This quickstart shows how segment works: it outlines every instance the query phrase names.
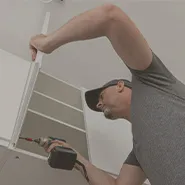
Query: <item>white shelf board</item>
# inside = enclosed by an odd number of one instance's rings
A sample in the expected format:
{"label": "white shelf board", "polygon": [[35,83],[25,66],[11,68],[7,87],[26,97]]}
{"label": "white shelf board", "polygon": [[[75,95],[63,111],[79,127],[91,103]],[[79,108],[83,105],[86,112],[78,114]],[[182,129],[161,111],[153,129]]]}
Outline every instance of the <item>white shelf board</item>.
{"label": "white shelf board", "polygon": [[9,146],[10,140],[6,139],[7,138],[0,137],[0,146],[7,147]]}
{"label": "white shelf board", "polygon": [[34,93],[38,94],[47,98],[51,100],[60,104],[62,104],[70,108],[80,112],[84,112],[83,111],[75,107],[65,103],[61,101],[51,97],[52,96],[48,96],[40,92],[34,90]]}
{"label": "white shelf board", "polygon": [[34,90],[41,93],[46,95],[66,104],[76,108],[82,110],[81,91],[78,89],[60,80],[58,80],[42,72],[40,72],[38,76],[38,78]]}
{"label": "white shelf board", "polygon": [[52,78],[53,78],[53,79],[65,84],[70,86],[80,91],[81,91],[81,89],[75,86],[74,85],[67,82],[52,75],[46,72],[41,69],[40,72]]}
{"label": "white shelf board", "polygon": [[36,111],[32,110],[33,109],[28,109],[28,111],[33,113],[39,116],[41,116],[45,118],[55,122],[66,126],[81,132],[86,133],[86,131],[77,127],[71,125],[67,123],[61,121],[53,118],[51,117]]}
{"label": "white shelf board", "polygon": [[70,125],[78,128],[82,130],[84,130],[84,119],[83,112],[79,112],[79,111],[56,101],[53,101],[53,99],[46,97],[48,96],[43,96],[42,94],[33,92],[30,102],[29,106],[28,108],[35,111],[48,116],[52,118],[66,123]]}
{"label": "white shelf board", "polygon": [[46,161],[48,160],[48,157],[44,157],[44,156],[33,153],[28,151],[17,148],[15,148],[11,150],[17,152],[33,157],[37,159],[40,159]]}

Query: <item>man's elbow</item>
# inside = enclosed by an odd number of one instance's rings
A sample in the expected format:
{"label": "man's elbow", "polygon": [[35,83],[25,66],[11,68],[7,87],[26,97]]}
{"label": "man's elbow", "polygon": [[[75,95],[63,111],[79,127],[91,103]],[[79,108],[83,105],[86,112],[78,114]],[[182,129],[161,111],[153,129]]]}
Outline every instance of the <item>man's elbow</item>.
{"label": "man's elbow", "polygon": [[110,3],[107,3],[101,6],[102,10],[106,12],[106,13],[110,13],[117,8],[119,8],[115,5]]}
{"label": "man's elbow", "polygon": [[123,15],[124,13],[119,7],[113,4],[104,4],[101,8],[101,10],[105,16],[106,25],[105,28],[106,26],[106,31],[108,31],[113,23],[117,22],[118,18],[119,20],[120,15]]}
{"label": "man's elbow", "polygon": [[109,21],[110,20],[115,19],[116,12],[120,11],[120,8],[117,6],[113,4],[103,4],[105,5],[101,6],[101,10],[103,11]]}

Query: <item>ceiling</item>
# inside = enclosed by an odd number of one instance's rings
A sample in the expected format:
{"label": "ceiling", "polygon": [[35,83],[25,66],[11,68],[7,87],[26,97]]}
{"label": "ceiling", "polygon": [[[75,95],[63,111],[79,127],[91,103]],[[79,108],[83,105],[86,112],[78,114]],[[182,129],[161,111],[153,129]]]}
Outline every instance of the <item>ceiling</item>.
{"label": "ceiling", "polygon": [[[126,1],[119,0],[111,2],[121,7],[133,20],[139,28],[149,43],[151,47],[169,68],[180,80],[185,81],[184,68],[185,63],[184,62],[185,54],[184,50],[185,46],[185,39],[184,35],[185,31],[185,3],[176,1],[167,1],[159,2],[158,0],[154,1],[142,1],[138,0],[134,1]],[[51,18],[49,26],[49,32],[50,32],[58,28],[65,23],[71,18],[86,10],[93,8],[107,1],[64,0],[62,3],[60,0],[55,0],[48,4],[44,4],[37,0],[0,0],[0,20],[1,24],[0,35],[0,48],[8,51],[30,61],[31,61],[28,46],[28,44],[30,37],[40,32],[46,11],[51,11]],[[87,41],[71,43],[61,47],[50,55],[45,55],[42,70],[52,75],[78,87],[84,87],[88,89],[98,86],[113,78],[130,78],[130,74],[128,70],[112,48],[108,40],[104,38],[95,39]]]}

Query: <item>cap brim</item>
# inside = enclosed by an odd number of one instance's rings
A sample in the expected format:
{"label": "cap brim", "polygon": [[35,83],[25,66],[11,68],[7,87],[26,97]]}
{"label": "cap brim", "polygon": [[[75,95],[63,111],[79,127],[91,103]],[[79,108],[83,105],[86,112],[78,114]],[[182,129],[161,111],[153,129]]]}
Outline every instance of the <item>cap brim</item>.
{"label": "cap brim", "polygon": [[85,96],[86,102],[89,108],[92,110],[99,112],[101,112],[101,110],[97,108],[97,105],[99,100],[99,96],[102,90],[106,88],[103,87],[101,88],[99,88],[87,91],[86,93],[85,91]]}

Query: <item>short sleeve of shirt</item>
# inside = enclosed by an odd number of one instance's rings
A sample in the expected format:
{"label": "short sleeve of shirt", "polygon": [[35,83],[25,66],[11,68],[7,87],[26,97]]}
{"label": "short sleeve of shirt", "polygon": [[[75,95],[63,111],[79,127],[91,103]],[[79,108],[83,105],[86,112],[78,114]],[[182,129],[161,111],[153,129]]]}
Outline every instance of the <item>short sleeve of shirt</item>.
{"label": "short sleeve of shirt", "polygon": [[176,83],[176,79],[173,75],[166,67],[156,54],[152,51],[152,61],[148,68],[144,70],[135,70],[128,67],[134,77],[135,77],[140,81],[145,84],[150,86],[154,86],[159,88],[161,87],[165,88],[169,87],[173,84]]}
{"label": "short sleeve of shirt", "polygon": [[134,150],[132,150],[125,161],[124,160],[124,164],[134,165],[135,166],[139,166],[140,168],[140,165],[134,153]]}

